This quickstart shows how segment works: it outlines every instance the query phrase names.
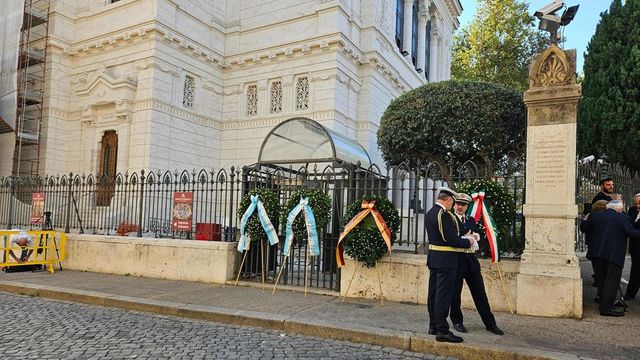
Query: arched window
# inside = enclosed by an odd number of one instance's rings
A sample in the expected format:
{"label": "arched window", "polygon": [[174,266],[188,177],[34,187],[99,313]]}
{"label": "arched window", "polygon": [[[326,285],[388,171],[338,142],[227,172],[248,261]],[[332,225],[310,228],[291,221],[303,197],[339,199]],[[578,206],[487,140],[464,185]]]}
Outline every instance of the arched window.
{"label": "arched window", "polygon": [[395,39],[396,43],[401,52],[403,48],[403,37],[404,15],[404,11],[403,0],[396,0],[396,18]]}

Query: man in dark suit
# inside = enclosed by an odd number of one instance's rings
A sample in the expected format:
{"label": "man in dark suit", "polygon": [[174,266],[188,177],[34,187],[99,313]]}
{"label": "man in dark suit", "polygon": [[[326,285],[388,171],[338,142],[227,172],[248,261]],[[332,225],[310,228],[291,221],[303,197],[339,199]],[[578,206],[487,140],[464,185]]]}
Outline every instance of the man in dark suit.
{"label": "man in dark suit", "polygon": [[594,196],[591,203],[593,205],[596,201],[601,200],[611,201],[612,199],[611,195],[613,194],[614,190],[614,183],[613,179],[609,177],[604,177],[606,178],[601,179],[599,184],[601,189],[599,193]]}
{"label": "man in dark suit", "polygon": [[594,249],[594,264],[598,269],[599,276],[598,283],[598,292],[600,296],[599,306],[600,314],[604,316],[624,316],[624,312],[617,309],[613,306],[619,286],[625,258],[627,237],[640,237],[640,229],[634,229],[630,218],[622,212],[623,208],[623,202],[619,200],[612,200],[607,205],[606,210],[590,214],[582,227],[587,232],[592,236],[592,240],[598,244],[598,248]]}
{"label": "man in dark suit", "polygon": [[430,271],[428,299],[429,327],[429,334],[436,335],[436,341],[449,342],[463,342],[462,338],[457,336],[450,331],[447,319],[455,286],[457,262],[457,252],[477,245],[477,239],[471,235],[460,236],[460,229],[454,214],[450,211],[454,203],[455,191],[442,186],[439,191],[435,205],[425,214],[425,226],[429,241],[429,249],[427,257],[427,265]]}
{"label": "man in dark suit", "polygon": [[[640,288],[640,238],[632,237],[629,241],[629,251],[631,258],[631,266],[629,282],[625,291],[624,299],[628,300],[635,299],[637,293]],[[634,196],[634,201],[635,205],[630,208],[627,214],[633,223],[635,228],[640,228],[640,192]]]}
{"label": "man in dark suit", "polygon": [[[456,277],[456,286],[454,290],[450,313],[450,317],[453,324],[453,328],[458,331],[464,333],[468,332],[463,323],[463,315],[461,309],[461,295],[463,284],[463,280],[466,281],[476,308],[487,330],[498,335],[504,335],[504,332],[497,326],[495,318],[492,313],[484,285],[479,261],[476,257],[474,252],[470,248],[469,252],[457,253],[458,259],[458,265]],[[455,199],[454,210],[461,230],[460,235],[470,233],[479,233],[479,228],[474,218],[469,217],[466,215],[468,207],[472,200],[468,194],[462,193],[458,193]]]}

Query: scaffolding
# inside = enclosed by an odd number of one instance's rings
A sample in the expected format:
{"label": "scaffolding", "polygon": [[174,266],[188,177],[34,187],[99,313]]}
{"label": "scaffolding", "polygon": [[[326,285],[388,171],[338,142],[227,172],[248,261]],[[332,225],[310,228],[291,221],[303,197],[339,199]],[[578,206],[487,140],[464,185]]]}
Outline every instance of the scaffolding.
{"label": "scaffolding", "polygon": [[17,104],[15,134],[15,148],[13,158],[13,176],[37,176],[39,169],[40,146],[44,99],[47,54],[49,9],[50,5],[49,0],[24,0],[24,11],[21,31],[18,63],[17,70]]}

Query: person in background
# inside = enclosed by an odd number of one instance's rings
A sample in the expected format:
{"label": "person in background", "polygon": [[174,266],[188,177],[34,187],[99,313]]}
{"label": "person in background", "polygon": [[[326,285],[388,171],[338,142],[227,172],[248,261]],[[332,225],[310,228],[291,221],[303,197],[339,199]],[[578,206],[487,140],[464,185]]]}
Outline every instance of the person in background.
{"label": "person in background", "polygon": [[[629,280],[624,297],[625,300],[634,300],[640,287],[640,238],[636,237],[632,237],[629,241],[629,253],[631,257],[631,267]],[[635,205],[630,208],[627,213],[634,225],[634,228],[640,229],[640,192],[634,196],[634,201]]]}
{"label": "person in background", "polygon": [[591,204],[593,204],[599,200],[603,200],[610,201],[614,199],[610,196],[614,193],[614,183],[613,179],[609,177],[604,177],[606,178],[601,179],[599,183],[601,190],[598,194],[596,194],[592,200]]}

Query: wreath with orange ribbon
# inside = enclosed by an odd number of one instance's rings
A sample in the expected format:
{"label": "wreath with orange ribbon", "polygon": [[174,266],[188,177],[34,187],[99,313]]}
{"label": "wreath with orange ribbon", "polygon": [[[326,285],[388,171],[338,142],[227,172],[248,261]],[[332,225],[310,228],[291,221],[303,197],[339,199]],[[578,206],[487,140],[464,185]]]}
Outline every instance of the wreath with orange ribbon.
{"label": "wreath with orange ribbon", "polygon": [[385,197],[366,195],[349,205],[345,214],[336,256],[339,267],[343,266],[342,249],[352,258],[360,262],[367,267],[374,267],[379,259],[390,249],[395,242],[400,223],[400,216],[394,205]]}

